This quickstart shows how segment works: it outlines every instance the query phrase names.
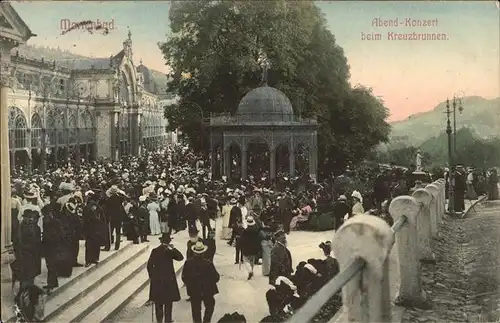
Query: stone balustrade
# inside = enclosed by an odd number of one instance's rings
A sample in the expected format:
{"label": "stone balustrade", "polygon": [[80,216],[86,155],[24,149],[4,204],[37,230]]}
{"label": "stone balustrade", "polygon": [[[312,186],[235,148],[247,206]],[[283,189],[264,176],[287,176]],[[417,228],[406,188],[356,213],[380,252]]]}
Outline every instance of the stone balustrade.
{"label": "stone balustrade", "polygon": [[[399,268],[399,285],[396,289],[394,304],[403,307],[429,308],[430,304],[422,288],[421,275],[421,262],[435,262],[431,239],[438,236],[439,225],[443,220],[445,209],[445,193],[444,180],[438,180],[422,188],[415,190],[411,196],[399,196],[392,201],[389,207],[389,212],[395,222],[391,229],[381,218],[370,215],[356,216],[346,221],[335,234],[333,241],[333,248],[340,265],[340,276],[346,276],[345,272],[352,272],[342,289],[343,303],[342,315],[336,315],[337,321],[376,322],[391,322],[391,290],[389,283],[394,272],[389,272],[389,260],[393,243],[397,257],[397,264]],[[311,299],[310,302],[317,302],[321,299]],[[339,287],[338,283],[329,285]],[[331,281],[342,279],[336,277]],[[355,265],[356,261],[362,265]]]}

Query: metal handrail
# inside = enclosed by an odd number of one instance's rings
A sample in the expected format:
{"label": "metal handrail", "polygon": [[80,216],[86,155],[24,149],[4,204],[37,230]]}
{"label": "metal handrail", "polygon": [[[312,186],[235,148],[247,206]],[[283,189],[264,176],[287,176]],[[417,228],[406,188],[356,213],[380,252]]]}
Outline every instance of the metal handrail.
{"label": "metal handrail", "polygon": [[[342,271],[334,277],[315,294],[309,299],[305,305],[300,308],[298,312],[293,315],[287,322],[290,323],[300,323],[309,322],[321,309],[330,299],[334,295],[340,291],[355,275],[362,271],[362,270],[366,264],[365,260],[361,258],[356,258]],[[407,221],[407,217],[403,215],[395,222],[391,228],[395,234],[402,228]],[[394,244],[395,240],[394,238],[392,244]]]}

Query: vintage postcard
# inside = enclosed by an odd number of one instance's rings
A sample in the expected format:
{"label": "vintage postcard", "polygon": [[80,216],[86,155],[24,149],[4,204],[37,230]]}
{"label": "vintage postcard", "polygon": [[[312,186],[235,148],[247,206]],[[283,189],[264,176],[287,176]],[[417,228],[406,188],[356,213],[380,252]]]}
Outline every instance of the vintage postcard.
{"label": "vintage postcard", "polygon": [[235,1],[157,1],[0,1],[1,322],[322,322],[498,322],[500,318],[500,208],[498,172],[500,168],[500,1]]}

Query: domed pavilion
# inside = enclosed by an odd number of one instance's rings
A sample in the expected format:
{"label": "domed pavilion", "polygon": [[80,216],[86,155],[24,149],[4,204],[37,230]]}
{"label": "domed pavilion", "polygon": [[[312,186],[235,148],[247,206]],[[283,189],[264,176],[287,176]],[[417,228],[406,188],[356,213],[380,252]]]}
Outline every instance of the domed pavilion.
{"label": "domed pavilion", "polygon": [[[279,159],[285,155],[277,152],[281,148],[286,148],[288,157],[286,161],[281,158],[281,163],[286,163],[286,170],[290,177],[294,177],[296,173],[296,152],[301,148],[306,148],[309,174],[315,179],[317,175],[317,134],[318,124],[316,119],[304,119],[294,115],[294,111],[291,102],[285,94],[277,89],[267,85],[266,77],[264,75],[262,85],[248,92],[241,100],[234,115],[227,114],[211,115],[209,124],[210,132],[211,164],[212,174],[214,178],[225,176],[229,179],[234,179],[233,172],[239,173],[239,177],[243,180],[247,179],[249,163],[255,155],[264,155],[268,158],[269,166],[266,177],[272,181],[276,178],[277,162],[277,154]],[[257,152],[248,148],[254,144],[259,144],[261,148]]]}

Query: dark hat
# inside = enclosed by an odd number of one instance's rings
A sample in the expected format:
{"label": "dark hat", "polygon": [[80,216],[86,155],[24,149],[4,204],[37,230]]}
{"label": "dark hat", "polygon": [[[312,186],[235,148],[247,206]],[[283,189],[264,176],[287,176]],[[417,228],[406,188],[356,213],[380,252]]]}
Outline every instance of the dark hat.
{"label": "dark hat", "polygon": [[274,237],[276,238],[284,236],[286,236],[286,232],[285,234],[284,230],[280,229],[274,233]]}
{"label": "dark hat", "polygon": [[331,241],[325,241],[327,242],[323,242],[319,245],[319,249],[320,248],[324,251],[330,252],[332,248],[332,246]]}
{"label": "dark hat", "polygon": [[199,233],[199,230],[195,227],[190,227],[188,231],[189,235],[195,235]]}
{"label": "dark hat", "polygon": [[172,238],[170,234],[168,233],[163,233],[161,237],[159,238],[160,242],[165,243],[170,243],[172,240]]}

